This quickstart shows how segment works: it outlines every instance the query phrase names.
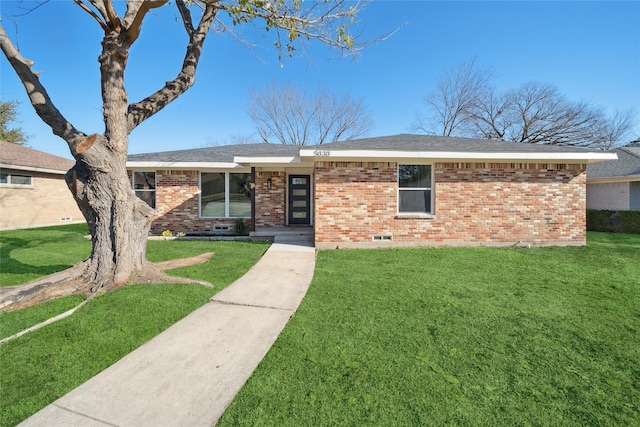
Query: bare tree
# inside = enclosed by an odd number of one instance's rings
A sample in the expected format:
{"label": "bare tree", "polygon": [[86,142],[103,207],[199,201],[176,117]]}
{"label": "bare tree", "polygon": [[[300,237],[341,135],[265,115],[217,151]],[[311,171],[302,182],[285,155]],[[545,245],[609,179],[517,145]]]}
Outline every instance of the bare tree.
{"label": "bare tree", "polygon": [[485,96],[480,98],[474,107],[470,109],[469,120],[472,124],[471,128],[474,136],[524,143],[533,143],[554,145],[593,146],[595,136],[599,128],[602,115],[601,111],[585,103],[570,102],[553,86],[536,82],[530,82],[517,89],[501,95],[492,91]]}
{"label": "bare tree", "polygon": [[464,132],[466,126],[471,119],[470,114],[470,109],[474,108],[479,101],[491,89],[490,82],[493,77],[493,70],[486,68],[478,68],[474,58],[455,69],[446,69],[444,77],[437,81],[436,90],[427,95],[423,100],[432,114],[426,119],[420,116],[416,117],[415,129],[430,134],[449,136]]}
{"label": "bare tree", "polygon": [[630,132],[633,128],[636,115],[635,110],[631,108],[626,110],[616,110],[613,115],[604,119],[600,125],[597,146],[603,150],[610,150],[622,145],[624,141],[628,136]]}
{"label": "bare tree", "polygon": [[[106,0],[74,0],[103,31],[99,61],[105,130],[101,133],[86,133],[69,122],[51,100],[37,73],[31,69],[34,62],[22,56],[0,25],[0,47],[25,87],[31,103],[39,116],[68,146],[77,163],[66,175],[66,181],[89,226],[92,240],[92,250],[89,258],[64,272],[24,286],[17,290],[4,288],[0,297],[0,308],[11,309],[33,304],[53,296],[82,293],[90,297],[102,290],[110,290],[146,273],[149,266],[145,256],[147,237],[154,211],[133,192],[127,173],[126,164],[130,132],[179,97],[193,85],[205,39],[214,21],[224,30],[248,22],[273,31],[275,43],[282,53],[290,55],[299,43],[314,39],[352,54],[360,48],[346,30],[361,7],[360,3],[340,0],[303,3],[298,0],[269,1],[265,0],[173,0],[188,39],[181,67],[177,75],[149,96],[139,101],[130,103],[124,86],[125,71],[130,50],[140,34],[144,20],[151,10],[168,5],[168,0],[131,0],[124,4]],[[51,27],[51,43],[56,43],[55,27]],[[116,6],[124,8],[124,13],[118,14]]]}
{"label": "bare tree", "polygon": [[608,119],[602,110],[584,102],[571,102],[552,85],[533,81],[525,84],[516,89],[500,93],[490,84],[492,71],[475,67],[475,61],[471,60],[453,71],[448,69],[444,78],[438,81],[437,89],[426,97],[426,102],[430,112],[429,120],[418,119],[416,129],[425,133],[449,136],[465,136],[528,143],[608,148],[619,144],[633,126],[634,113],[630,110],[618,113]]}
{"label": "bare tree", "polygon": [[295,87],[288,84],[283,87],[273,84],[260,91],[253,89],[249,103],[248,110],[258,133],[263,142],[267,143],[276,141],[282,144],[299,145],[313,145],[342,140],[349,140],[363,135],[372,129],[373,123],[370,113],[365,107],[362,99],[353,99],[348,94],[339,99],[326,88],[311,96]]}

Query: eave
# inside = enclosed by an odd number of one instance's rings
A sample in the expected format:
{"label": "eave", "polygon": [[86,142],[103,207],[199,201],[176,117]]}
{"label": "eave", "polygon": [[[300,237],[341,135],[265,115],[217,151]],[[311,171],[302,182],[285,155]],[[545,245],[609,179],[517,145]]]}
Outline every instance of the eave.
{"label": "eave", "polygon": [[366,161],[397,160],[416,160],[461,161],[466,160],[475,161],[479,160],[488,161],[515,161],[534,162],[541,161],[545,162],[588,163],[617,159],[617,154],[606,152],[586,152],[582,153],[572,152],[560,152],[556,153],[546,152],[488,152],[484,151],[474,152],[442,151],[405,151],[383,150],[333,150],[320,148],[312,149],[300,149],[300,158],[305,159],[312,158],[316,161],[328,160],[333,161],[347,161],[351,160]]}
{"label": "eave", "polygon": [[8,164],[4,164],[0,163],[0,169],[7,169],[19,171],[26,171],[35,172],[46,173],[50,174],[65,175],[67,171],[66,170],[52,169],[35,167],[16,165]]}

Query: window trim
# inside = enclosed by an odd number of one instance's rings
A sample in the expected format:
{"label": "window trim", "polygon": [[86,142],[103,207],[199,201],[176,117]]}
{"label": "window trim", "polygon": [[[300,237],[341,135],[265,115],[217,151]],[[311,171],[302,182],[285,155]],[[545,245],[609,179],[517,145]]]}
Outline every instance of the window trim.
{"label": "window trim", "polygon": [[[34,184],[34,176],[29,174],[21,173],[1,172],[7,176],[7,183],[0,183],[0,185],[4,187],[21,188],[33,188]],[[12,182],[12,176],[29,177],[29,183],[27,184],[16,183]]]}
{"label": "window trim", "polygon": [[[397,163],[397,217],[409,217],[432,218],[435,214],[435,208],[434,201],[435,203],[434,178],[435,176],[433,163]],[[400,187],[400,166],[430,166],[431,170],[430,177],[430,187]],[[425,191],[429,190],[430,202],[430,210],[422,212],[404,212],[400,210],[400,191]]]}
{"label": "window trim", "polygon": [[[235,171],[231,172],[227,171],[217,171],[200,171],[198,178],[198,217],[202,219],[247,219],[251,218],[251,212],[249,212],[248,216],[230,216],[230,179],[231,174],[240,174],[251,175],[251,172],[245,172]],[[213,173],[224,174],[224,179],[225,197],[224,208],[225,212],[224,216],[203,216],[202,212],[203,208],[202,203],[202,174]]]}

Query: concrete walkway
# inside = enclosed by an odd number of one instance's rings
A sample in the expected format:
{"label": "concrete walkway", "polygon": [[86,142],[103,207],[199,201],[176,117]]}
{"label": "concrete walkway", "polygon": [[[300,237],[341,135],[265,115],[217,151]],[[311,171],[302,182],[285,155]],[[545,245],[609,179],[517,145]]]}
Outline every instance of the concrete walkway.
{"label": "concrete walkway", "polygon": [[241,278],[212,298],[211,302],[197,310],[96,376],[23,422],[20,426],[72,427],[81,426],[93,427],[116,426],[120,427],[209,426],[214,425],[274,342],[299,305],[312,279],[315,266],[315,249],[309,245],[274,243],[256,265]]}

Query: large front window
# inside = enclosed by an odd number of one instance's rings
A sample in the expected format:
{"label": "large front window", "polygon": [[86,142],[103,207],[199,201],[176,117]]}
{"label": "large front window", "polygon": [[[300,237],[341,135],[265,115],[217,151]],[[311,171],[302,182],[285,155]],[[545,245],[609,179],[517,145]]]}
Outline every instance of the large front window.
{"label": "large front window", "polygon": [[146,172],[134,171],[132,174],[132,184],[136,195],[147,203],[151,207],[155,209],[156,199],[156,179],[155,172]]}
{"label": "large front window", "polygon": [[419,214],[432,213],[431,201],[432,185],[432,169],[431,165],[399,165],[398,169],[399,207],[399,213],[406,214]]}
{"label": "large front window", "polygon": [[200,188],[200,207],[201,217],[251,217],[250,183],[250,173],[210,172],[207,173],[201,173]]}

